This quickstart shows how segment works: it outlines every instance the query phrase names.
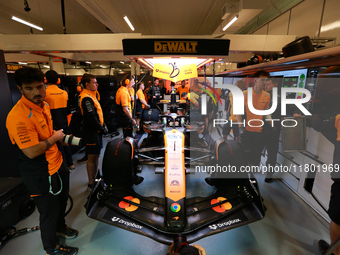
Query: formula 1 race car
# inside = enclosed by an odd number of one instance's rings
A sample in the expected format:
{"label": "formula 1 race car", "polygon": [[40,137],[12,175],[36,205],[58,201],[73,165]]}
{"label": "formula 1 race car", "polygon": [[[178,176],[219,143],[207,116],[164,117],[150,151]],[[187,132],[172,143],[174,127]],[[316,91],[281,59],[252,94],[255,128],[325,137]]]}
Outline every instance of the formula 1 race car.
{"label": "formula 1 race car", "polygon": [[[170,105],[170,113],[159,116],[159,122],[144,122],[143,128],[148,135],[139,146],[133,138],[118,138],[108,142],[104,155],[102,168],[103,178],[96,181],[88,200],[86,213],[89,217],[151,238],[165,244],[171,244],[175,236],[184,235],[190,243],[209,235],[218,233],[254,222],[263,218],[265,213],[257,182],[253,175],[245,174],[236,178],[217,178],[218,176],[213,175],[206,179],[206,184],[203,180],[201,185],[211,185],[210,189],[215,190],[205,197],[188,197],[187,187],[192,178],[186,178],[190,174],[197,175],[195,169],[202,168],[207,165],[234,166],[239,169],[246,161],[242,147],[237,141],[218,139],[212,144],[208,144],[201,134],[204,129],[203,123],[190,121],[188,116],[178,114],[177,108],[178,104],[173,90],[171,97]],[[143,178],[139,176],[140,168],[146,165],[146,170],[154,169],[155,173],[164,175],[164,196],[151,196],[147,197],[137,193],[134,185],[142,185]]]}

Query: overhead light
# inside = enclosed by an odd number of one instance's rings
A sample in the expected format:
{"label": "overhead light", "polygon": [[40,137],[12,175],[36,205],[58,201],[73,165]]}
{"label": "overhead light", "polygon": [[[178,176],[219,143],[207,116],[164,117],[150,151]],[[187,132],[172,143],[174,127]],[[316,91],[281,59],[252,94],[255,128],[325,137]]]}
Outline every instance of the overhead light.
{"label": "overhead light", "polygon": [[25,62],[18,62],[18,64],[23,65],[27,65],[27,63]]}
{"label": "overhead light", "polygon": [[31,23],[21,19],[14,16],[12,16],[12,20],[14,20],[21,23],[33,28],[37,29],[38,30],[43,31],[43,28],[42,28]]}
{"label": "overhead light", "polygon": [[89,61],[85,61],[85,63],[90,64],[92,63]]}
{"label": "overhead light", "polygon": [[106,68],[106,66],[102,65],[99,66],[102,68]]}
{"label": "overhead light", "polygon": [[129,20],[127,16],[124,16],[124,19],[131,29],[133,32],[135,30],[132,24]]}
{"label": "overhead light", "polygon": [[123,60],[122,62],[121,60],[120,63],[124,64]]}
{"label": "overhead light", "polygon": [[131,65],[128,66],[131,67]]}
{"label": "overhead light", "polygon": [[49,65],[43,65],[43,67],[47,68],[51,68],[50,67]]}
{"label": "overhead light", "polygon": [[123,70],[118,70],[121,71]]}
{"label": "overhead light", "polygon": [[232,25],[238,18],[238,14],[236,15],[235,16],[222,30],[224,31]]}

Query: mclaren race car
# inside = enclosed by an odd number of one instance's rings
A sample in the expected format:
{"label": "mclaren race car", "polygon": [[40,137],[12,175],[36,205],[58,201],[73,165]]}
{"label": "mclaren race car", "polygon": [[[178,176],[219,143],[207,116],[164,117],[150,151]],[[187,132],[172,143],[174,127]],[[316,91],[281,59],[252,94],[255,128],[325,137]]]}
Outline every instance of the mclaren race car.
{"label": "mclaren race car", "polygon": [[[241,145],[236,141],[217,139],[211,144],[201,135],[204,128],[203,122],[190,120],[189,115],[179,115],[178,110],[178,103],[173,89],[170,101],[162,100],[169,105],[170,110],[168,114],[159,115],[159,121],[144,121],[143,127],[148,136],[138,146],[136,141],[132,138],[117,138],[109,142],[106,147],[103,160],[102,171],[103,177],[95,182],[86,206],[86,212],[89,217],[111,225],[144,235],[164,244],[171,244],[174,238],[180,234],[185,235],[189,243],[193,242],[206,236],[218,233],[263,219],[265,212],[257,183],[253,175],[245,173],[236,178],[214,174],[202,177],[201,182],[213,191],[205,197],[195,196],[189,197],[187,188],[194,179],[188,176],[199,175],[196,170],[205,168],[209,165],[233,166],[239,169],[247,162]],[[135,185],[143,185],[143,179],[140,175],[141,167],[145,171],[152,171],[163,176],[162,181],[164,185],[164,196],[144,196],[138,193]]]}

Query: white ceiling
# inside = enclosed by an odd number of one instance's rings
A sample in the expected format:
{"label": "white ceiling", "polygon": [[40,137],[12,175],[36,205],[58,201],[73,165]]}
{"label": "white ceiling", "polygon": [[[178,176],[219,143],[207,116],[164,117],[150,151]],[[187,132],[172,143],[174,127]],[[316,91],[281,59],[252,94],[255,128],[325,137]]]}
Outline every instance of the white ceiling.
{"label": "white ceiling", "polygon": [[[118,33],[133,33],[137,36],[162,36],[166,35],[189,36],[209,36],[220,37],[224,34],[233,34],[246,24],[250,20],[268,6],[274,0],[65,0],[66,34],[83,34],[82,39],[88,35],[92,44],[94,39],[98,39],[98,45],[103,38],[104,34]],[[27,0],[30,8],[30,12],[25,12],[24,0],[0,0],[0,34],[7,35],[30,35],[30,28],[10,19],[13,15],[33,23],[44,28],[43,32],[33,29],[34,35],[63,34],[63,29],[61,0]],[[46,61],[50,55],[76,61],[90,60],[95,61],[113,61],[126,60],[121,53],[105,52],[76,52],[62,51],[46,54],[42,54],[37,51],[31,51],[21,55],[19,51],[7,51],[6,60],[35,61]],[[250,51],[243,51],[245,56],[237,58],[232,54],[226,61],[241,62],[249,58]],[[238,12],[239,18],[227,31],[223,32],[222,28]],[[132,31],[123,18],[126,14],[134,26],[136,31]],[[226,14],[225,10],[234,6],[238,6],[238,2],[242,2],[242,7],[232,8],[232,12]],[[27,41],[18,43],[22,46],[30,45]],[[39,44],[39,38],[35,36],[35,45]],[[60,38],[54,37],[57,44]],[[227,19],[222,21],[222,15]]]}
{"label": "white ceiling", "polygon": [[[70,34],[105,33],[128,33],[132,32],[122,17],[127,15],[135,28],[135,32],[144,35],[210,35],[220,30],[220,25],[222,22],[222,9],[228,0],[65,0],[66,32]],[[61,0],[27,0],[31,11],[25,13],[23,0],[0,0],[0,34],[29,34],[30,29],[26,26],[11,20],[11,16],[14,15],[31,22],[44,28],[43,32],[33,29],[34,34],[63,34],[63,28],[61,6]],[[234,26],[229,29],[228,33],[234,33],[248,21],[260,12],[260,8],[255,11],[245,10],[240,11],[240,18]],[[267,0],[242,0],[245,1],[261,2],[263,9],[270,2]]]}

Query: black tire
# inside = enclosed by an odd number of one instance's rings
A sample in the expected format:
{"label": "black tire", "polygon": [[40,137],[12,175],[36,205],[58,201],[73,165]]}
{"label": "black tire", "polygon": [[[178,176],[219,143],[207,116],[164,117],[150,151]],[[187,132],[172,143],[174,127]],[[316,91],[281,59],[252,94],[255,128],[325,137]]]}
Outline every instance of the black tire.
{"label": "black tire", "polygon": [[31,215],[35,210],[35,203],[33,199],[32,198],[28,198],[30,199],[25,200],[21,206],[20,209],[20,215],[21,219],[23,219]]}
{"label": "black tire", "polygon": [[102,170],[104,182],[108,185],[117,186],[115,185],[132,186],[133,184],[133,177],[136,172],[136,166],[134,156],[135,152],[130,143],[123,138],[118,138],[109,142],[106,147],[103,160],[102,166]]}

